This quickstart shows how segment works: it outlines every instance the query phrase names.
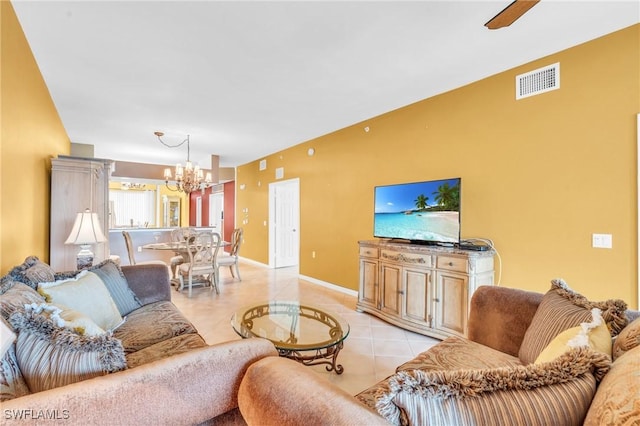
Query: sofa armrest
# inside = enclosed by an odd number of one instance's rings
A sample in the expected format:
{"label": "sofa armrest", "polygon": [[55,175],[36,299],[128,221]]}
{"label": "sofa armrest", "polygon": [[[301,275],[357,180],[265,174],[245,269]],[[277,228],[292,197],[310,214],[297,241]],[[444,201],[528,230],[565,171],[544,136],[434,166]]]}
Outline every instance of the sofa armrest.
{"label": "sofa armrest", "polygon": [[352,396],[309,368],[289,359],[272,357],[263,359],[251,365],[245,375],[239,388],[238,403],[241,414],[248,425],[274,426],[301,425],[389,425],[384,419],[369,409]]}
{"label": "sofa armrest", "polygon": [[171,286],[170,279],[166,265],[158,264],[140,264],[138,265],[132,265],[122,266],[121,268],[128,282],[129,286],[139,299],[143,305],[159,301],[171,301]]}
{"label": "sofa armrest", "polygon": [[[2,402],[3,425],[23,423],[25,418],[32,420],[39,415],[54,415],[63,420],[65,424],[78,425],[126,424],[155,425],[199,424],[237,407],[237,393],[242,378],[249,365],[262,358],[278,355],[273,344],[267,340],[255,338],[233,341],[197,349],[127,370]],[[43,423],[52,423],[48,418],[42,418]]]}
{"label": "sofa armrest", "polygon": [[542,299],[544,294],[516,289],[493,286],[481,286],[474,293],[471,301],[468,325],[468,339],[516,357],[525,333]]}

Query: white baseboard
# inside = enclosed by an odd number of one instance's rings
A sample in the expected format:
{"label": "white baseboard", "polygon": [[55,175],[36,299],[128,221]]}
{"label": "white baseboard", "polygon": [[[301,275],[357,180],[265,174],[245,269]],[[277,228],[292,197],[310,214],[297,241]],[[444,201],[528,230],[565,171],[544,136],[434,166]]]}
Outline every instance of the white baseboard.
{"label": "white baseboard", "polygon": [[299,278],[324,287],[343,293],[353,296],[357,297],[358,293],[356,290],[348,289],[338,285],[327,282],[311,277],[299,274]]}
{"label": "white baseboard", "polygon": [[[348,295],[357,297],[359,293],[355,290],[349,289],[338,285],[300,274],[297,277],[313,284],[319,285]],[[244,262],[252,264],[257,266],[261,266],[267,268],[271,267],[267,264],[262,263],[251,259],[245,258],[240,256],[239,258]]]}

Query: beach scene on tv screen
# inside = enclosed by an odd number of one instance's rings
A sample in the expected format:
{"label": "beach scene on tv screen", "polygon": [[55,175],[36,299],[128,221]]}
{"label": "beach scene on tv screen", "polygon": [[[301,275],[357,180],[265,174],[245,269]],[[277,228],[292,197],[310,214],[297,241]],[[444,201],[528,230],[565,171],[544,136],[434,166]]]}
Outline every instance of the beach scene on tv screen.
{"label": "beach scene on tv screen", "polygon": [[398,185],[380,186],[375,188],[374,235],[380,237],[441,242],[458,242],[460,231],[459,211],[460,207],[460,179],[449,179],[446,180],[412,183]]}

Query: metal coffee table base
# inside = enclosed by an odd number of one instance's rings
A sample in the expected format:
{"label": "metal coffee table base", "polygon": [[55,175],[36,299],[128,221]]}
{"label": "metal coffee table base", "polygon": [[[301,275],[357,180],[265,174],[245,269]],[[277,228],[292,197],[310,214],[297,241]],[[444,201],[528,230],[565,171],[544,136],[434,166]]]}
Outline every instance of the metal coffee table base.
{"label": "metal coffee table base", "polygon": [[[306,366],[327,364],[326,369],[328,372],[335,371],[338,375],[343,373],[344,369],[342,365],[337,364],[337,357],[340,351],[343,347],[343,340],[335,345],[326,348],[302,351],[300,350],[296,350],[278,349],[279,355],[299,362]],[[311,354],[304,355],[306,354],[303,353],[314,352]]]}

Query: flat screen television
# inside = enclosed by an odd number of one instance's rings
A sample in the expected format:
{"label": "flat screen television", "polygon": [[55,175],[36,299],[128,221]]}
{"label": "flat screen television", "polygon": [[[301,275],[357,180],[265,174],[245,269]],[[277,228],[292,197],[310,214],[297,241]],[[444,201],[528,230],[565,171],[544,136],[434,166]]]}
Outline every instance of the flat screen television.
{"label": "flat screen television", "polygon": [[447,179],[379,186],[375,186],[374,193],[375,204],[374,211],[374,237],[408,240],[413,243],[440,245],[458,244],[460,240],[460,198],[461,178]]}

